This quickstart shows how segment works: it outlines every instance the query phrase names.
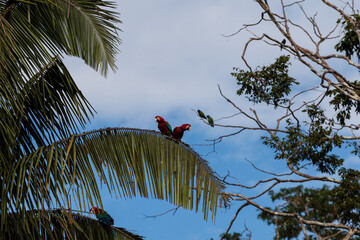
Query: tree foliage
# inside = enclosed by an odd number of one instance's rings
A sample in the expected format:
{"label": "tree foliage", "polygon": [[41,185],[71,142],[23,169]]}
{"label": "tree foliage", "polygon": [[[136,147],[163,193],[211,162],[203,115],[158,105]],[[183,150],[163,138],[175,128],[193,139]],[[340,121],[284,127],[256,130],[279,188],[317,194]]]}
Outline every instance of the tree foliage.
{"label": "tree foliage", "polygon": [[[301,185],[289,188],[282,188],[277,192],[269,191],[269,195],[274,203],[284,202],[286,204],[281,204],[271,210],[278,211],[295,213],[309,220],[318,221],[326,223],[334,222],[338,222],[357,228],[359,227],[359,208],[358,204],[359,196],[359,178],[358,171],[350,170],[342,169],[341,172],[346,172],[346,176],[342,176],[342,183],[338,186],[332,188],[326,185],[321,188],[306,188]],[[299,238],[302,234],[302,228],[301,223],[297,219],[286,217],[274,217],[271,213],[265,212],[261,212],[258,217],[266,222],[270,225],[275,225],[278,232],[278,239],[284,239]],[[338,229],[325,228],[314,225],[307,225],[306,229],[309,239],[315,239],[324,238],[332,235],[331,239],[344,239],[346,232],[336,230]],[[352,239],[359,239],[358,236]]]}
{"label": "tree foliage", "polygon": [[[340,52],[345,52],[346,57],[350,58],[354,57],[354,54],[358,59],[360,56],[360,46],[358,37],[356,33],[360,27],[360,15],[355,13],[355,14],[350,15],[349,18],[341,18],[337,21],[344,27],[343,32],[344,34],[340,41],[335,45],[335,49]],[[353,25],[355,22],[355,26]],[[353,22],[350,21],[352,20]]]}
{"label": "tree foliage", "polygon": [[[123,228],[117,227],[110,227],[98,221],[65,209],[55,209],[50,211],[38,210],[32,211],[28,211],[21,215],[17,213],[9,215],[9,220],[11,228],[7,228],[5,232],[2,235],[3,239],[9,240],[18,239],[24,239],[30,234],[26,231],[31,231],[37,239],[42,239],[45,231],[47,239],[69,239],[73,238],[94,239],[110,239],[133,240],[140,240],[145,239],[141,236],[130,232]],[[26,224],[27,230],[21,227],[18,223]],[[39,215],[43,219],[41,222],[37,221]]]}
{"label": "tree foliage", "polygon": [[280,104],[285,104],[290,100],[285,98],[290,92],[290,87],[294,84],[299,84],[296,80],[288,75],[289,62],[290,56],[285,56],[283,55],[276,59],[274,63],[268,66],[259,67],[254,71],[245,71],[238,68],[233,68],[236,72],[231,74],[237,79],[238,83],[241,87],[237,92],[238,95],[247,95],[250,102],[259,103],[263,102],[274,105],[276,107]]}
{"label": "tree foliage", "polygon": [[[344,1],[333,3],[327,0],[322,0],[316,3],[310,1],[276,2],[255,0],[262,12],[259,22],[246,24],[234,34],[241,34],[245,28],[253,36],[245,43],[242,56],[246,68],[235,68],[233,74],[239,87],[237,94],[248,99],[253,104],[252,108],[246,109],[224,95],[220,89],[220,94],[233,106],[236,112],[233,116],[241,115],[254,124],[227,125],[219,123],[218,126],[237,128],[236,132],[219,138],[223,138],[254,130],[263,132],[261,140],[264,145],[274,150],[273,160],[282,161],[291,173],[279,173],[260,169],[253,165],[258,170],[273,177],[261,179],[251,186],[229,180],[226,176],[223,181],[234,189],[227,193],[230,198],[243,203],[238,209],[227,230],[226,235],[243,208],[252,206],[260,210],[259,218],[275,228],[274,239],[359,239],[360,234],[359,203],[359,187],[360,171],[354,166],[345,165],[349,158],[359,159],[359,126],[357,121],[360,111],[360,91],[358,76],[360,65],[351,59],[359,59],[360,33],[360,21],[358,3],[354,1]],[[247,55],[251,45],[264,44],[269,47],[279,47],[289,55],[275,56],[273,63],[266,66],[251,67]],[[327,13],[336,15],[333,21],[326,17],[327,25],[333,28],[323,29],[314,5],[327,8]],[[289,66],[295,61],[303,65],[313,76],[299,74],[295,79]],[[270,119],[262,119],[257,109],[258,106],[274,113]],[[271,208],[258,203],[259,198],[268,195],[274,204]],[[243,193],[237,192],[237,186],[248,190]],[[312,187],[320,182],[325,185],[321,188]],[[305,22],[299,22],[299,12]],[[302,184],[294,187],[289,184]],[[279,188],[283,183],[288,186]],[[273,24],[273,28],[269,27],[269,23]],[[324,47],[331,50],[324,51]],[[257,58],[256,65],[260,64]],[[264,25],[268,27],[257,28]]]}
{"label": "tree foliage", "polygon": [[[245,239],[244,237],[243,239],[243,233],[233,232],[232,234],[230,233],[224,233],[219,236],[221,237],[225,240],[238,240]],[[249,235],[245,236],[248,237],[249,237]],[[212,237],[211,240],[214,240]],[[247,239],[249,238],[245,238]]]}

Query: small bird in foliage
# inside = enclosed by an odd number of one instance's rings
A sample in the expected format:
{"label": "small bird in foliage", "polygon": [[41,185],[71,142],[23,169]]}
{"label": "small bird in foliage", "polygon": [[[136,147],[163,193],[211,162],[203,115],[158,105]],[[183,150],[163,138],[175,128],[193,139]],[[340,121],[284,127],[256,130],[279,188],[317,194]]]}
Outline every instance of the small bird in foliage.
{"label": "small bird in foliage", "polygon": [[184,131],[189,130],[191,129],[191,125],[189,124],[184,124],[179,127],[175,127],[173,133],[173,137],[178,140],[181,141],[182,136],[183,138]]}
{"label": "small bird in foliage", "polygon": [[213,126],[214,128],[214,122],[213,118],[209,115],[207,115],[208,122],[212,128]]}
{"label": "small bird in foliage", "polygon": [[204,113],[200,110],[197,111],[199,116],[202,118],[206,119],[206,117]]}
{"label": "small bird in foliage", "polygon": [[286,39],[283,39],[280,45],[280,50],[282,50],[286,42]]}
{"label": "small bird in foliage", "polygon": [[114,225],[114,220],[107,212],[102,209],[100,209],[96,207],[92,207],[89,212],[95,214],[96,218],[101,222],[110,226],[113,225]]}
{"label": "small bird in foliage", "polygon": [[161,133],[171,136],[172,134],[172,129],[170,124],[161,117],[160,116],[156,116],[155,118],[155,122],[159,123],[158,124],[158,129],[159,129]]}

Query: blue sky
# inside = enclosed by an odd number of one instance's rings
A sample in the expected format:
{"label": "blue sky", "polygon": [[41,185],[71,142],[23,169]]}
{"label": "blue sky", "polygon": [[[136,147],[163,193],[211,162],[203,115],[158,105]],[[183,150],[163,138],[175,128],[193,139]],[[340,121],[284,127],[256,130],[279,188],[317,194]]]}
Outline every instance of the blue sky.
{"label": "blue sky", "polygon": [[[245,99],[236,95],[236,80],[230,75],[233,67],[244,67],[241,57],[243,48],[251,34],[245,31],[232,37],[223,37],[237,31],[243,24],[257,22],[261,14],[261,9],[252,1],[229,1],[206,0],[193,1],[155,0],[151,1],[117,0],[119,10],[123,23],[119,27],[124,31],[119,33],[122,43],[119,47],[121,51],[117,58],[118,71],[105,78],[88,67],[80,60],[68,57],[65,61],[80,88],[98,113],[86,130],[108,127],[133,127],[157,130],[154,118],[157,114],[163,117],[174,127],[186,123],[193,125],[191,131],[184,134],[183,141],[189,144],[207,160],[212,168],[222,176],[226,175],[228,169],[243,184],[249,185],[267,177],[252,168],[246,159],[250,160],[259,167],[268,171],[287,172],[283,162],[272,159],[272,151],[262,146],[259,139],[260,132],[248,132],[225,140],[216,147],[216,152],[211,153],[213,147],[200,145],[221,135],[235,131],[218,127],[212,128],[202,122],[193,110],[201,109],[215,119],[234,114],[236,110],[220,96],[217,85],[220,85],[225,95],[246,110],[254,106]],[[165,240],[194,240],[218,238],[219,234],[225,231],[240,204],[235,202],[229,210],[220,209],[215,221],[204,221],[202,213],[179,209],[175,215],[169,214],[155,218],[145,218],[144,215],[154,215],[162,213],[175,207],[165,201],[144,199],[114,199],[104,192],[104,207],[113,217],[117,226],[124,227],[150,239]],[[252,233],[252,239],[272,239],[273,229],[257,219],[257,212],[252,206],[242,210],[231,231],[244,231],[244,221]],[[278,47],[270,47],[261,43],[251,46],[247,55],[249,61],[253,66],[268,64],[282,53]],[[294,64],[291,70],[294,76],[306,79],[304,84],[310,86],[318,83],[309,72],[299,65]],[[325,17],[329,21],[337,18],[325,11],[318,1],[307,9],[313,13],[318,10],[320,19]],[[272,121],[277,116],[266,106],[259,106],[258,111],[262,118]],[[268,23],[253,30],[260,35],[266,30],[274,37],[282,38]],[[251,123],[243,117],[236,117],[226,123],[244,125]],[[291,12],[299,24],[306,23],[299,16],[298,12]],[[270,205],[266,196],[259,199],[258,203]],[[325,28],[329,25],[323,20],[319,20],[319,24]],[[326,45],[323,52],[327,52],[332,48]],[[304,38],[299,32],[299,39]]]}

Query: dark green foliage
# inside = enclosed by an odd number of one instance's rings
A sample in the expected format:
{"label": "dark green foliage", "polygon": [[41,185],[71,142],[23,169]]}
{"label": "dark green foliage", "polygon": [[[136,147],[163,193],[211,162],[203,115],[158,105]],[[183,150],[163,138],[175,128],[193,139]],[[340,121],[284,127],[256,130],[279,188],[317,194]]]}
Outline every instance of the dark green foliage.
{"label": "dark green foliage", "polygon": [[342,139],[333,131],[332,122],[326,122],[324,111],[317,106],[311,105],[304,110],[309,115],[310,122],[305,124],[309,125],[307,132],[300,129],[300,126],[296,125],[296,126],[289,120],[287,121],[288,125],[286,128],[287,134],[283,137],[262,137],[264,144],[269,146],[275,149],[275,159],[289,159],[293,165],[297,166],[304,161],[311,161],[313,165],[317,166],[317,167],[320,172],[333,174],[337,168],[341,166],[344,160],[338,156],[332,153],[335,147],[339,149],[342,145]]}
{"label": "dark green foliage", "polygon": [[246,71],[235,68],[233,69],[237,72],[231,74],[237,78],[237,84],[241,86],[241,87],[237,92],[238,95],[246,94],[250,102],[259,103],[263,102],[268,104],[272,104],[276,107],[280,104],[286,104],[289,100],[285,96],[289,95],[290,91],[291,91],[290,87],[294,84],[300,84],[293,78],[288,75],[288,68],[290,64],[289,60],[291,56],[285,56],[283,55],[276,59],[275,63],[268,66],[257,67],[255,71]]}
{"label": "dark green foliage", "polygon": [[[328,90],[325,95],[333,98],[330,100],[330,104],[334,106],[334,110],[337,111],[336,117],[338,121],[342,124],[345,124],[345,120],[350,119],[351,115],[351,110],[354,110],[356,114],[360,114],[360,102],[358,102],[348,97],[336,89],[332,89],[334,90]],[[360,84],[357,80],[352,83],[356,88],[360,88]],[[358,91],[358,94],[360,94],[360,91]]]}
{"label": "dark green foliage", "polygon": [[[27,82],[15,97],[16,101],[7,101],[5,107],[0,107],[0,114],[3,124],[0,130],[0,145],[3,153],[7,152],[6,156],[1,156],[0,160],[6,159],[11,162],[35,151],[38,147],[49,144],[60,137],[64,138],[73,133],[86,123],[92,113],[92,108],[77,86],[60,59],[55,58],[49,65],[44,67],[40,73],[36,75]],[[12,127],[16,133],[10,137],[6,133]],[[24,107],[20,110],[15,107],[20,104]],[[70,108],[65,107],[64,103],[72,104]],[[67,128],[62,127],[67,124]]]}
{"label": "dark green foliage", "polygon": [[[287,160],[295,169],[299,169],[301,165],[308,163],[319,172],[330,174],[338,173],[341,179],[330,180],[334,185],[317,188],[306,188],[302,186],[281,189],[277,192],[269,191],[272,201],[278,206],[266,209],[282,213],[289,213],[287,218],[263,210],[258,217],[277,229],[275,239],[305,239],[303,228],[305,228],[309,239],[322,239],[339,240],[344,238],[348,230],[340,229],[343,227],[326,228],[313,223],[326,223],[341,224],[354,228],[358,231],[360,227],[360,172],[353,167],[349,169],[343,168],[344,158],[348,156],[346,150],[339,150],[344,146],[352,149],[347,152],[360,157],[360,147],[357,130],[360,126],[355,122],[354,115],[360,115],[360,101],[356,101],[354,96],[349,97],[346,93],[356,94],[360,96],[360,81],[352,79],[343,79],[346,83],[335,81],[327,88],[324,96],[319,93],[318,98],[301,98],[294,99],[294,105],[284,106],[290,99],[289,95],[294,89],[294,84],[299,84],[296,80],[288,76],[289,56],[281,56],[272,64],[268,66],[259,66],[253,71],[246,71],[235,68],[236,72],[231,74],[237,78],[237,82],[240,87],[237,91],[237,95],[244,95],[253,103],[264,103],[287,109],[287,113],[281,120],[286,119],[286,125],[282,121],[278,126],[278,132],[264,125],[258,124],[261,129],[268,130],[270,136],[262,137],[263,143],[274,150],[276,159]],[[354,14],[349,16],[354,21],[356,26],[352,25],[345,17],[337,21],[343,28],[342,38],[334,47],[336,51],[341,52],[348,58],[354,58],[360,61],[360,42],[356,32],[360,27],[360,16],[357,8],[348,4]],[[324,69],[326,74],[343,78],[344,74],[333,71],[330,60],[339,58],[339,56],[329,55],[329,59],[323,58],[318,62]],[[308,60],[315,61],[319,59],[315,54],[313,55],[305,49],[302,56]],[[343,68],[343,71],[358,71],[355,65],[355,69]],[[298,96],[306,89],[302,88],[293,96]],[[299,223],[301,218],[306,220],[315,221],[312,223],[305,222]],[[360,239],[359,234],[357,233],[349,239]],[[344,7],[344,12],[337,11],[343,15],[347,14]],[[331,4],[332,8],[339,10]],[[297,108],[301,102],[304,104]],[[320,43],[326,39],[320,39]],[[329,109],[330,113],[324,111]]]}
{"label": "dark green foliage", "polygon": [[[359,223],[356,215],[358,207],[355,202],[359,202],[358,195],[355,199],[346,192],[344,186],[336,187],[332,189],[326,185],[318,189],[306,188],[301,186],[290,188],[283,188],[278,192],[270,191],[269,194],[273,202],[281,200],[277,208],[271,209],[274,211],[296,213],[305,219],[330,223],[332,222],[337,223],[339,222],[344,223],[349,220],[357,224]],[[276,225],[279,233],[280,239],[285,239],[298,238],[302,231],[300,224],[296,218],[277,217],[277,221],[274,216],[266,212],[262,212],[257,217],[271,225]],[[323,237],[329,236],[335,234],[339,230],[323,228],[318,226],[311,226],[307,225],[306,227],[310,239],[319,239],[315,236],[315,232]],[[335,240],[344,238],[345,233],[341,233],[329,239]],[[345,170],[346,176],[351,175],[353,176],[353,172]],[[348,204],[347,196],[351,198],[352,205]],[[356,175],[358,180],[358,172]],[[358,237],[351,239],[359,239]],[[356,187],[359,187],[358,182]]]}
{"label": "dark green foliage", "polygon": [[345,224],[350,225],[354,227],[360,227],[360,181],[360,173],[358,170],[342,168],[339,171],[342,181],[340,185],[334,189],[334,200],[336,204],[340,210],[339,213],[341,221]]}
{"label": "dark green foliage", "polygon": [[[24,240],[41,239],[43,235],[46,235],[45,239],[108,239],[131,240],[140,240],[144,239],[143,237],[132,233],[123,228],[113,226],[111,230],[107,225],[101,223],[97,220],[62,209],[57,209],[52,211],[38,210],[40,211],[27,211],[23,214],[9,214],[9,224],[8,228],[0,233],[0,239],[7,240]],[[44,220],[41,224],[36,220],[39,215]],[[30,236],[26,231],[30,231],[34,235]],[[25,228],[21,225],[26,225],[27,227],[25,232]],[[86,228],[86,232],[82,230]],[[70,238],[71,235],[74,238]]]}
{"label": "dark green foliage", "polygon": [[[349,21],[345,19],[339,19],[338,21],[339,23],[340,21],[344,28],[344,35],[340,42],[335,45],[335,49],[338,51],[342,52],[344,51],[346,56],[350,58],[355,54],[359,59],[360,55],[360,43],[358,38],[353,27]],[[360,27],[360,16],[359,14],[355,14],[351,16],[354,21],[357,25],[358,30]]]}
{"label": "dark green foliage", "polygon": [[235,232],[231,234],[230,233],[224,234],[226,235],[222,234],[221,236],[223,236],[223,239],[226,240],[239,240],[242,235],[243,234]]}
{"label": "dark green foliage", "polygon": [[[243,237],[244,237],[242,233],[235,232],[231,234],[229,233],[226,234],[224,233],[221,234],[220,237],[223,237],[224,240],[240,240],[242,236]],[[246,237],[249,238],[248,234],[247,233]],[[211,240],[214,240],[212,237]]]}

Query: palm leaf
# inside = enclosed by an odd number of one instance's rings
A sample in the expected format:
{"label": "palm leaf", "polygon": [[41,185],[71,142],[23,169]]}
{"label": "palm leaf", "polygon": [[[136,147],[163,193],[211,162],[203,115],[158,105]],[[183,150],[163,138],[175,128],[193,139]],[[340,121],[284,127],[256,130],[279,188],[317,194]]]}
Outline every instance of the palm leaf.
{"label": "palm leaf", "polygon": [[[206,161],[186,145],[158,132],[148,130],[125,128],[109,128],[78,134],[59,142],[54,143],[47,147],[43,147],[13,164],[12,171],[0,171],[5,183],[1,198],[1,212],[22,212],[28,209],[50,209],[55,206],[64,206],[70,209],[73,202],[79,210],[88,209],[92,206],[101,206],[100,188],[103,183],[111,194],[122,197],[133,197],[139,195],[145,197],[152,197],[165,200],[188,209],[193,209],[197,211],[200,204],[206,220],[211,210],[214,218],[224,186],[220,180],[216,177]],[[6,215],[2,214],[2,222],[6,222]]]}
{"label": "palm leaf", "polygon": [[[99,223],[99,221],[79,214],[73,213],[71,210],[57,209],[50,211],[45,211],[41,210],[37,211],[27,211],[21,214],[19,213],[13,213],[8,215],[8,228],[2,232],[0,236],[5,240],[29,239],[106,239],[129,240],[142,240],[143,237],[130,232],[124,228],[118,227],[114,227],[110,228],[106,225]],[[37,221],[40,217],[41,221]]]}
{"label": "palm leaf", "polygon": [[113,11],[114,5],[112,2],[97,0],[90,1],[86,0],[64,0],[24,1],[0,0],[0,79],[10,81],[14,84],[21,84],[41,70],[42,66],[46,65],[54,56],[64,53],[82,58],[90,66],[104,74],[106,74],[109,67],[114,70],[116,69],[115,60],[115,56],[118,51],[117,45],[121,42],[117,36],[117,31],[120,30],[115,24],[119,24],[118,14]]}
{"label": "palm leaf", "polygon": [[1,150],[0,162],[11,162],[35,151],[39,146],[43,146],[49,144],[57,139],[68,136],[78,130],[78,125],[83,126],[88,118],[88,113],[92,114],[91,107],[76,85],[76,84],[59,58],[54,58],[35,75],[20,88],[13,92],[7,91],[13,87],[8,84],[4,91],[0,92],[3,95],[11,95],[12,98],[4,97],[1,102],[0,111],[0,116],[2,120],[0,127],[0,144]]}
{"label": "palm leaf", "polygon": [[100,69],[104,75],[109,67],[113,70],[116,70],[115,57],[118,51],[117,45],[121,42],[117,36],[117,31],[120,30],[115,24],[122,23],[118,18],[119,14],[113,11],[115,7],[114,3],[106,1],[98,0],[89,1],[87,0],[56,0],[51,4],[39,4],[35,7],[31,8],[31,23],[41,32],[42,36],[50,39],[56,43],[57,47],[69,55],[73,55],[84,59],[85,63],[97,70]]}

